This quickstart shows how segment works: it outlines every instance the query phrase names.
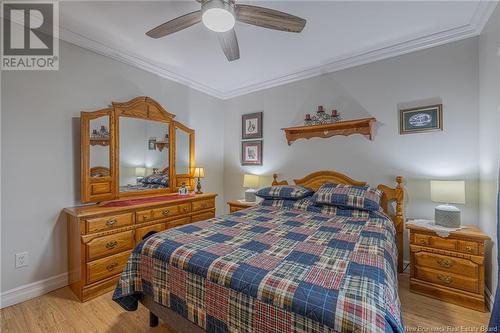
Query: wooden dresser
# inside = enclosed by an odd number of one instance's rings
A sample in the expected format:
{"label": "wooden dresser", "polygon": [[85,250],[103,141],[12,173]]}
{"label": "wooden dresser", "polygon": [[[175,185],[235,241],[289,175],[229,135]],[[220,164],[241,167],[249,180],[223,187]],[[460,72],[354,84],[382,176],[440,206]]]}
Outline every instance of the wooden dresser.
{"label": "wooden dresser", "polygon": [[429,229],[409,223],[405,226],[410,230],[410,290],[414,292],[424,294],[428,296],[480,311],[486,311],[484,289],[484,252],[485,242],[490,239],[475,226],[466,226],[467,228],[452,232],[445,239]]}
{"label": "wooden dresser", "polygon": [[215,217],[215,192],[186,197],[176,196],[173,200],[125,205],[121,206],[105,205],[93,205],[69,208],[63,209],[67,213],[68,223],[68,243],[69,279],[70,287],[82,302],[107,292],[114,288],[132,250],[143,238],[157,232],[177,226],[208,219]]}

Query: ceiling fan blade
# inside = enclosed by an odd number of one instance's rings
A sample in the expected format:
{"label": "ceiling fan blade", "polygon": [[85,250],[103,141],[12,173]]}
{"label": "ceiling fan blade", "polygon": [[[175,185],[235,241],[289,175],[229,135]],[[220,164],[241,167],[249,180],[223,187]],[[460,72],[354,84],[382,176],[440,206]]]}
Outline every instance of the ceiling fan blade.
{"label": "ceiling fan blade", "polygon": [[245,23],[270,29],[300,33],[306,25],[306,20],[302,18],[279,11],[263,7],[248,5],[236,5],[235,7],[237,20]]}
{"label": "ceiling fan blade", "polygon": [[240,58],[240,54],[239,47],[235,31],[232,29],[226,32],[217,33],[218,39],[222,49],[227,58],[229,62],[236,60]]}
{"label": "ceiling fan blade", "polygon": [[171,20],[160,25],[145,33],[150,37],[155,38],[160,38],[184,29],[189,27],[201,21],[202,16],[201,9],[184,15]]}

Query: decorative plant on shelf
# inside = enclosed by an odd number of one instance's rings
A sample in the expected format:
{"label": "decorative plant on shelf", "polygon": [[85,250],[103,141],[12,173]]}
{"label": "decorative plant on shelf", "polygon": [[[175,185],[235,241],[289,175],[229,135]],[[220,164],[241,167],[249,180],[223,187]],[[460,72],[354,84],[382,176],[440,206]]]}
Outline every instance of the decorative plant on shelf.
{"label": "decorative plant on shelf", "polygon": [[319,125],[330,124],[335,123],[341,120],[341,118],[336,109],[332,110],[331,114],[326,113],[323,107],[324,106],[318,106],[318,108],[315,115],[311,117],[310,113],[305,115],[304,124],[306,126]]}
{"label": "decorative plant on shelf", "polygon": [[109,138],[110,140],[109,130],[104,125],[99,129],[101,130],[93,129],[90,138],[90,144],[93,146],[98,145],[105,146],[109,145]]}

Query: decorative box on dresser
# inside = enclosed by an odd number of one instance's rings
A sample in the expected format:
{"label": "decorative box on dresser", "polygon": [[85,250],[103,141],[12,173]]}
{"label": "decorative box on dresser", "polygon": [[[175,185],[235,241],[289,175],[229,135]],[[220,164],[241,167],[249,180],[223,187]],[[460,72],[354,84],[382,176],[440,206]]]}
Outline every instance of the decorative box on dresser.
{"label": "decorative box on dresser", "polygon": [[66,208],[68,223],[68,251],[69,279],[70,287],[79,299],[83,302],[109,291],[114,288],[132,250],[146,236],[174,227],[215,217],[215,192],[196,195],[184,196],[173,195],[169,200],[163,201],[142,202],[122,205],[113,203]]}
{"label": "decorative box on dresser", "polygon": [[486,311],[484,288],[484,254],[485,242],[489,240],[488,236],[475,226],[465,226],[466,228],[450,232],[448,237],[440,237],[433,231],[427,228],[409,223],[405,226],[410,230],[410,291],[425,295],[462,306],[480,311]]}

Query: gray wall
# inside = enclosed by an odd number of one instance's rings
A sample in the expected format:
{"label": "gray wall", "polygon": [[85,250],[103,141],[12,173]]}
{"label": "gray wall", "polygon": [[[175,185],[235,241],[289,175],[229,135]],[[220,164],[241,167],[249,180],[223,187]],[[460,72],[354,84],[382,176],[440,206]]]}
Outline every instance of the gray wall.
{"label": "gray wall", "polygon": [[[224,200],[243,198],[242,180],[244,172],[269,175],[276,171],[282,179],[300,178],[313,171],[322,170],[337,170],[359,180],[365,180],[374,185],[381,183],[395,185],[395,175],[405,176],[407,193],[406,217],[432,218],[435,204],[430,201],[430,188],[429,179],[466,179],[466,205],[461,207],[463,223],[478,224],[478,134],[477,97],[478,71],[477,37],[465,40],[349,69],[235,98],[227,102],[225,115],[224,182]],[[336,107],[345,119],[351,119],[370,116],[378,119],[374,139],[370,141],[358,135],[296,141],[288,146],[281,128],[302,124],[304,114],[314,112],[318,104],[330,108]],[[442,103],[444,108],[444,131],[406,135],[398,135],[398,107],[424,105],[429,103]],[[263,166],[244,167],[240,165],[241,114],[264,110],[264,129]]]}
{"label": "gray wall", "polygon": [[500,23],[500,5],[496,9],[490,18],[479,39],[479,153],[480,189],[479,226],[493,239],[487,250],[486,275],[486,282],[491,291],[495,291],[498,284],[498,246],[496,239],[498,223],[497,218],[497,202],[500,149]]}
{"label": "gray wall", "polygon": [[[61,215],[61,209],[78,203],[79,183],[79,147],[77,141],[79,125],[76,121],[80,111],[91,111],[106,107],[112,101],[125,101],[140,95],[152,96],[179,120],[196,131],[196,158],[198,163],[206,168],[206,177],[203,181],[204,191],[223,192],[223,144],[222,101],[191,89],[64,42],[60,44],[60,71],[14,71],[2,73],[2,172],[2,199],[1,290],[4,291],[66,272],[67,266],[66,222]],[[14,253],[29,251],[29,267],[14,269]],[[219,213],[223,209],[221,197],[217,201]]]}

